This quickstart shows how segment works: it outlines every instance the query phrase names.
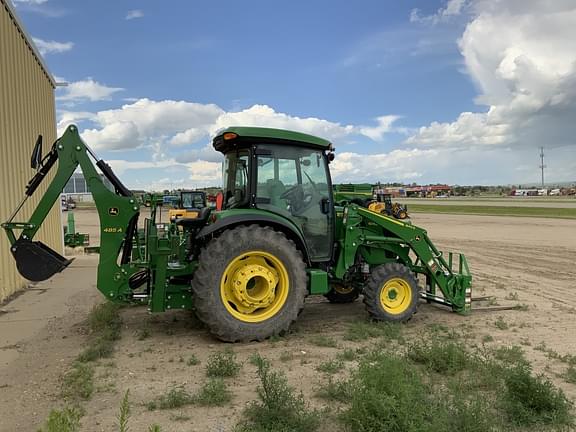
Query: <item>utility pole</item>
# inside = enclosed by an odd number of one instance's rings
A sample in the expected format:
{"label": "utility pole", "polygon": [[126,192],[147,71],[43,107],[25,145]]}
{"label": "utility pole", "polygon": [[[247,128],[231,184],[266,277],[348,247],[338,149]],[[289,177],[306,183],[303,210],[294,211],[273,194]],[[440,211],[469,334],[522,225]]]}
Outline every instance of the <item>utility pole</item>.
{"label": "utility pole", "polygon": [[544,170],[546,167],[546,165],[544,163],[544,147],[540,147],[540,156],[541,162],[539,166],[539,167],[541,170],[541,175],[542,189],[544,189],[545,182],[544,179]]}

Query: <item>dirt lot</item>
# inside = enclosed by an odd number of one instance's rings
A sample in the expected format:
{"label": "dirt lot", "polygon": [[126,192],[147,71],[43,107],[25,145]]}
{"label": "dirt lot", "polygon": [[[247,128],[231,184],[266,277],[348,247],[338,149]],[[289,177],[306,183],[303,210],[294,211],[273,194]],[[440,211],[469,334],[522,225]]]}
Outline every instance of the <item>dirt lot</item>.
{"label": "dirt lot", "polygon": [[[256,369],[248,360],[255,351],[272,361],[273,367],[285,371],[291,385],[301,391],[312,406],[322,408],[327,402],[314,396],[315,390],[327,377],[315,368],[345,348],[374,345],[375,340],[352,342],[343,337],[350,323],[365,319],[366,315],[361,300],[349,305],[331,305],[322,298],[309,298],[305,309],[291,334],[278,340],[256,343],[230,345],[218,342],[187,313],[175,312],[151,316],[142,307],[121,310],[123,321],[122,335],[112,359],[98,363],[96,375],[97,390],[90,402],[85,403],[86,414],[82,421],[82,431],[113,431],[121,396],[129,389],[132,406],[131,431],[144,431],[152,423],[161,424],[164,431],[227,431],[233,428],[246,404],[256,397]],[[567,383],[559,376],[567,366],[535,348],[542,343],[561,355],[576,352],[576,265],[576,220],[417,214],[413,222],[424,227],[440,249],[461,251],[466,254],[474,277],[474,295],[494,296],[499,305],[527,304],[527,310],[477,311],[466,317],[451,313],[439,307],[422,303],[417,314],[402,330],[408,339],[415,340],[428,332],[433,324],[442,324],[465,335],[470,344],[480,344],[486,335],[492,336],[489,346],[521,345],[536,371],[546,373],[572,399],[576,399],[576,385]],[[94,287],[96,257],[80,256],[68,270],[3,306],[0,312],[0,402],[2,409],[1,431],[35,431],[52,408],[60,406],[59,393],[61,377],[86,343],[84,320],[92,306],[103,300]],[[231,347],[243,363],[239,377],[228,381],[233,394],[233,401],[224,408],[203,408],[192,405],[174,410],[148,411],[145,405],[173,385],[183,385],[193,393],[205,380],[205,363],[209,354]],[[97,229],[95,214],[85,211],[77,211],[77,228],[95,235]],[[338,347],[320,347],[315,339],[316,335],[329,335],[337,341]],[[340,430],[333,420],[326,420],[320,428],[324,431]],[[188,360],[194,354],[201,362],[197,365],[188,365]],[[508,327],[494,324],[500,318]],[[354,366],[346,362],[347,372]]]}

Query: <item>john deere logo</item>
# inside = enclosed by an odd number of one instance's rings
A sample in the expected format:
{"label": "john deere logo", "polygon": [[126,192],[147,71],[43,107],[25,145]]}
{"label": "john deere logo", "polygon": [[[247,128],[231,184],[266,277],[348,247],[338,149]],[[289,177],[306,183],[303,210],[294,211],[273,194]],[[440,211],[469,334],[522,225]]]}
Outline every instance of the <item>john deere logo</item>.
{"label": "john deere logo", "polygon": [[108,209],[108,211],[109,215],[113,216],[117,216],[119,212],[118,208],[114,207],[112,207]]}

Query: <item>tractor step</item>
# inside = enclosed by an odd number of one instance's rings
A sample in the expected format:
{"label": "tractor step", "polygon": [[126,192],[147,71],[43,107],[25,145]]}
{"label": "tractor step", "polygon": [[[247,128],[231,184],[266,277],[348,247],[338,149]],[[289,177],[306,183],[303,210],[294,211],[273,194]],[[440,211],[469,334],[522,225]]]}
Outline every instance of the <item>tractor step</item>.
{"label": "tractor step", "polygon": [[15,260],[19,273],[28,280],[37,282],[45,280],[66,268],[73,260],[65,258],[43,243],[39,241],[31,241],[27,239],[19,239],[12,245],[11,250]]}

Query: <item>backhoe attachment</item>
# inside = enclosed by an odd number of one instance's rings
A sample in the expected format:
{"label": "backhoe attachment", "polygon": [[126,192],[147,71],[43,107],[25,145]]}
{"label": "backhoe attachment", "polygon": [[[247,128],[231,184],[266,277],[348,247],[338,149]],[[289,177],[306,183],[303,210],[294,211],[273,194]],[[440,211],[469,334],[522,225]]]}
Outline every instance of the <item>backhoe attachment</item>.
{"label": "backhoe attachment", "polygon": [[[109,253],[104,261],[114,260],[122,252],[122,262],[126,263],[130,255],[135,225],[139,209],[129,191],[118,179],[107,164],[96,157],[94,153],[80,138],[76,126],[72,125],[68,127],[63,136],[54,143],[46,156],[42,157],[42,140],[40,135],[31,156],[31,167],[37,171],[26,186],[24,197],[8,221],[1,225],[7,234],[18,271],[25,278],[32,281],[43,281],[66,268],[73,261],[64,257],[40,241],[33,241],[35,235],[55,203],[60,200],[61,193],[72,174],[80,166],[97,204],[103,232],[110,235],[103,235],[102,244],[104,248],[104,254]],[[27,222],[13,222],[28,198],[32,196],[57,162],[57,170],[47,189]],[[91,161],[90,155],[96,160],[96,165],[113,186],[116,191],[111,191],[107,189]]]}

